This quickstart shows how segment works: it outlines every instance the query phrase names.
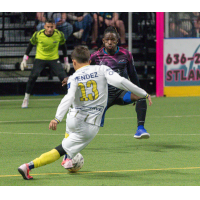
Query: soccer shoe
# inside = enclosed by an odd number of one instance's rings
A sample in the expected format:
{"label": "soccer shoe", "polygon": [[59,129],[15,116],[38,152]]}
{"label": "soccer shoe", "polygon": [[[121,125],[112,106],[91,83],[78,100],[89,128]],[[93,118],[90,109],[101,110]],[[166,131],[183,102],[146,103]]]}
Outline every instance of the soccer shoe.
{"label": "soccer shoe", "polygon": [[28,164],[25,164],[21,165],[18,169],[19,172],[25,180],[29,180],[34,178],[33,177],[29,175],[29,170],[30,172],[29,167],[29,165]]}
{"label": "soccer shoe", "polygon": [[64,160],[63,161],[61,164],[65,169],[69,169],[73,168],[72,159],[68,159],[68,158]]}
{"label": "soccer shoe", "polygon": [[[64,165],[66,158],[67,160],[67,154],[65,154],[63,158],[63,160],[61,164],[63,167],[63,163]],[[69,135],[66,137],[65,137],[66,139]],[[66,132],[66,134],[67,134],[67,133]]]}
{"label": "soccer shoe", "polygon": [[24,108],[28,108],[29,99],[24,99],[21,107]]}
{"label": "soccer shoe", "polygon": [[148,134],[146,130],[143,126],[139,126],[134,136],[134,138],[139,139],[148,139],[150,136],[149,132]]}

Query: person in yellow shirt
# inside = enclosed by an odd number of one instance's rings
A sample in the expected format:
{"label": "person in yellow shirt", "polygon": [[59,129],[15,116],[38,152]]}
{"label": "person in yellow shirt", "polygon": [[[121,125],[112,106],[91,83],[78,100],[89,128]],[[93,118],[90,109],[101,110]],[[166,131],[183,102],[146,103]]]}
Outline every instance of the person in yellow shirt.
{"label": "person in yellow shirt", "polygon": [[[66,42],[63,32],[60,31],[55,28],[55,23],[53,19],[47,19],[45,22],[44,29],[35,32],[31,38],[29,44],[27,48],[20,67],[23,72],[24,69],[27,65],[28,56],[34,45],[36,45],[36,53],[34,62],[33,67],[26,86],[26,90],[24,99],[22,104],[22,108],[26,108],[28,107],[29,99],[31,92],[38,77],[43,69],[48,65],[52,70],[59,78],[61,82],[67,75],[64,69],[65,69],[66,69],[68,73],[70,69],[70,66],[68,62]],[[59,45],[62,50],[64,58],[64,68],[62,66],[59,60]]]}

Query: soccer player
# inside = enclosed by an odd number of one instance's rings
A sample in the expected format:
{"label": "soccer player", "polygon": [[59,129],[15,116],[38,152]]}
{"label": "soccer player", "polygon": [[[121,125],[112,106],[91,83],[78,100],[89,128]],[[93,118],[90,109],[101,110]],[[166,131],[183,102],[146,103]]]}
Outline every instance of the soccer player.
{"label": "soccer player", "polygon": [[[102,41],[103,41],[103,48],[95,52],[91,56],[91,65],[106,65],[108,66],[120,75],[126,78],[129,77],[131,82],[140,87],[140,85],[135,67],[133,58],[131,52],[121,47],[117,46],[119,39],[119,34],[113,26],[110,26],[106,29],[105,29]],[[107,109],[116,104],[121,105],[126,105],[132,103],[136,103],[136,107],[137,119],[138,127],[135,135],[133,136],[137,139],[146,139],[150,137],[150,134],[145,130],[144,126],[146,115],[147,106],[145,98],[140,98],[136,95],[128,91],[128,92],[109,85],[108,88],[109,93],[108,94],[108,100]]]}
{"label": "soccer player", "polygon": [[[20,66],[22,71],[24,70],[24,69],[27,65],[28,56],[34,45],[36,45],[36,54],[32,70],[27,83],[26,88],[25,96],[22,104],[22,108],[26,108],[28,107],[29,99],[31,92],[38,77],[43,69],[48,65],[59,78],[61,82],[67,75],[65,71],[66,68],[67,72],[70,70],[70,66],[68,62],[67,51],[66,45],[65,42],[66,41],[63,33],[55,28],[55,24],[54,20],[48,18],[45,22],[44,29],[35,32],[31,38],[22,61]],[[59,60],[59,55],[58,53],[59,45],[62,50],[64,57],[64,70]]]}
{"label": "soccer player", "polygon": [[59,122],[61,122],[68,110],[66,122],[66,128],[69,132],[69,136],[63,139],[62,144],[50,151],[41,155],[41,156],[28,163],[22,165],[17,169],[24,179],[29,180],[34,178],[29,175],[29,171],[34,168],[40,167],[47,164],[54,162],[67,153],[67,158],[63,160],[62,165],[64,168],[69,169],[73,167],[72,158],[89,144],[98,132],[100,127],[104,125],[104,118],[106,110],[108,93],[108,83],[123,90],[130,91],[141,98],[147,98],[150,106],[152,104],[151,97],[142,89],[133,84],[127,79],[119,75],[110,68],[104,65],[98,65],[90,66],[90,51],[85,46],[79,46],[74,49],[71,55],[75,73],[69,77],[67,86],[68,88],[68,92],[61,101],[59,105],[54,119],[49,123],[49,129],[56,130]]}

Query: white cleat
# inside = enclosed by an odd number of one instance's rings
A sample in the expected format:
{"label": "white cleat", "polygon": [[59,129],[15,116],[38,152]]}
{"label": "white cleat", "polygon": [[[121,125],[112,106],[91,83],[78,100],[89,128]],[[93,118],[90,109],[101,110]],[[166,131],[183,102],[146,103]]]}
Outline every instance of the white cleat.
{"label": "white cleat", "polygon": [[19,172],[25,180],[29,180],[34,178],[33,177],[29,175],[29,171],[30,171],[28,164],[25,164],[21,165],[18,169]]}
{"label": "white cleat", "polygon": [[21,107],[24,108],[28,108],[29,100],[30,99],[24,99]]}
{"label": "white cleat", "polygon": [[68,158],[64,160],[61,164],[65,169],[69,169],[73,168],[72,159],[68,159]]}

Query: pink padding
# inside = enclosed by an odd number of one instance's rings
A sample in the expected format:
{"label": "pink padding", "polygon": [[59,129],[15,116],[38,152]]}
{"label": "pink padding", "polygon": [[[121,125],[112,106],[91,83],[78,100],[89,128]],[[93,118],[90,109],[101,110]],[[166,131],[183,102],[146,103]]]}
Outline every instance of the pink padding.
{"label": "pink padding", "polygon": [[165,95],[164,94],[164,61],[163,63],[164,47],[164,12],[156,12],[156,95],[157,97]]}

